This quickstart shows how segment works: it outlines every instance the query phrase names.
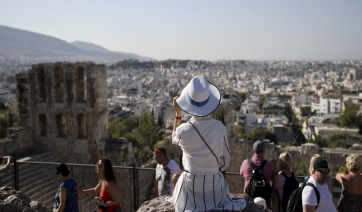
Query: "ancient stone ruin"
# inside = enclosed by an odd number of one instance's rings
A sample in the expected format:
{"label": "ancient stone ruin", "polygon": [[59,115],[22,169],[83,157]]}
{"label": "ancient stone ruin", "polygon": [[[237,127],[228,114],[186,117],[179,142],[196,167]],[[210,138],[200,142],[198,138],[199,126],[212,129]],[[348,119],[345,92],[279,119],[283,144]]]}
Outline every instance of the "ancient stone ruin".
{"label": "ancient stone ruin", "polygon": [[[30,155],[39,153],[50,154],[55,161],[43,160],[42,162],[58,162],[89,164],[95,164],[101,157],[109,157],[114,166],[129,166],[133,161],[132,145],[124,138],[108,139],[107,76],[106,66],[88,62],[69,63],[64,61],[55,63],[41,63],[33,65],[29,70],[16,74],[19,120],[19,126],[6,129],[10,137],[0,141],[0,151],[19,159],[24,155]],[[39,189],[34,185],[44,180],[44,177],[50,178],[38,196],[33,194],[32,198],[36,199],[46,196],[47,199],[45,203],[49,209],[49,202],[54,200],[54,196],[59,182],[55,178],[52,167],[46,166],[47,172],[51,173],[43,177],[43,179],[34,178],[29,185],[23,185],[26,180],[24,170],[31,165],[20,164],[20,190],[26,193],[30,190]],[[80,184],[82,188],[94,187],[98,182],[94,167],[83,166],[74,168],[70,167],[72,175]],[[130,196],[130,183],[118,183],[118,196]],[[129,182],[132,175],[126,170],[116,170],[117,180],[121,182]],[[129,209],[131,204],[129,200],[121,206],[123,210]],[[89,208],[93,207],[95,203],[90,195]],[[32,165],[36,171],[45,167]],[[11,180],[7,180],[7,185],[11,186]],[[35,160],[35,156],[29,160]]]}
{"label": "ancient stone ruin", "polygon": [[[59,63],[48,63],[33,65],[31,69],[25,72],[16,74],[18,103],[18,109],[20,117],[19,126],[23,128],[30,135],[26,138],[32,143],[31,147],[53,151],[61,158],[67,158],[67,161],[72,162],[84,163],[93,162],[90,158],[99,158],[105,146],[99,141],[108,136],[108,115],[107,106],[106,67],[103,65],[97,65],[91,62],[77,63]],[[29,148],[26,144],[19,142],[20,147]]]}
{"label": "ancient stone ruin", "polygon": [[0,190],[0,211],[9,212],[47,212],[46,208],[43,204],[39,202],[34,200],[30,200],[23,192],[14,190],[12,188],[8,187],[1,187]]}
{"label": "ancient stone ruin", "polygon": [[[173,204],[165,201],[165,196],[161,196],[156,198],[149,201],[144,202],[141,206],[137,211],[138,212],[176,212],[176,211]],[[245,198],[247,202],[246,206],[243,211],[244,212],[270,212],[270,210],[269,210],[263,206],[254,203],[253,200],[246,195],[240,194],[238,195],[232,194],[233,199],[234,198]],[[223,212],[221,211],[209,211],[212,212]]]}

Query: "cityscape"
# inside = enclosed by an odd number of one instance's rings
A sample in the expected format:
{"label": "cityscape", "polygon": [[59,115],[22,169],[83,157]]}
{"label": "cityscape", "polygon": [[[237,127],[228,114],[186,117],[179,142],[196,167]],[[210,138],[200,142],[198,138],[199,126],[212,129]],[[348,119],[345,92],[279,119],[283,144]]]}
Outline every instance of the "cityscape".
{"label": "cityscape", "polygon": [[[136,212],[157,211],[171,212],[188,211],[314,211],[342,211],[350,194],[360,197],[362,185],[362,48],[361,2],[350,1],[286,2],[206,1],[165,2],[140,0],[136,2],[110,1],[106,4],[98,2],[73,1],[56,2],[36,1],[22,2],[0,2],[0,124],[0,211],[25,212],[69,211],[69,207],[76,207],[75,211],[132,211]],[[353,205],[360,210],[362,200]]]}

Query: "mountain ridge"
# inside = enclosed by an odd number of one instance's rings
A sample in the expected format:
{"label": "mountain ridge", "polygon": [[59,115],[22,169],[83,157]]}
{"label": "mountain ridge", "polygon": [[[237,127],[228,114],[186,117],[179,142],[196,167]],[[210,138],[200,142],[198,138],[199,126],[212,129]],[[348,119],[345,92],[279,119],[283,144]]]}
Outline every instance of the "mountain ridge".
{"label": "mountain ridge", "polygon": [[110,51],[99,45],[81,41],[77,41],[69,43],[58,38],[38,33],[6,26],[0,25],[0,59],[17,59],[25,61],[49,62],[64,61],[64,60],[71,61],[79,61],[90,60],[98,63],[100,62],[110,64],[123,60],[131,59],[143,61],[155,60],[148,57],[143,57],[136,54]]}

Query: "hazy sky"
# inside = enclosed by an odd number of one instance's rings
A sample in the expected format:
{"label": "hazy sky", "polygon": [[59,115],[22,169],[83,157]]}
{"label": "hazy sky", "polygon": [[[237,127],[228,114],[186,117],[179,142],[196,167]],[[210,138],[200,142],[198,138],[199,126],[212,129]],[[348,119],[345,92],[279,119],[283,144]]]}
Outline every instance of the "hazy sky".
{"label": "hazy sky", "polygon": [[234,59],[257,60],[319,60],[362,59],[362,0],[302,0],[298,1],[254,0],[153,0],[105,0],[101,1],[91,0],[5,0],[0,2],[0,25],[27,30],[59,38],[68,42],[77,41],[84,41],[100,45],[112,51],[129,52],[159,60],[170,59],[201,59],[205,60]]}

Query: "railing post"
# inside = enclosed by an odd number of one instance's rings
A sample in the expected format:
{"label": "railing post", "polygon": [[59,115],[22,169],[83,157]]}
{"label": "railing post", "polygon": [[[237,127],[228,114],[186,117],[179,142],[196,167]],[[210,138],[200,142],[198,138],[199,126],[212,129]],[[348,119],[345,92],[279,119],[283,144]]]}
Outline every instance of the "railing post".
{"label": "railing post", "polygon": [[130,196],[129,194],[130,203],[131,211],[136,211],[131,209],[134,209],[134,204],[131,203],[133,203],[132,199],[133,201],[132,194],[132,185],[133,187],[132,182],[132,176],[131,174],[132,170],[130,169],[128,169],[129,179],[129,186]]}
{"label": "railing post", "polygon": [[135,170],[136,176],[136,187],[137,197],[136,202],[137,206],[136,210],[138,210],[139,206],[139,193],[138,178],[138,169]]}
{"label": "railing post", "polygon": [[134,207],[135,211],[138,209],[137,204],[137,199],[136,201],[137,196],[136,185],[136,171],[135,164],[133,164],[133,189],[134,193],[133,191],[134,201],[133,199],[134,203]]}
{"label": "railing post", "polygon": [[15,190],[19,191],[20,190],[19,181],[19,167],[18,167],[19,165],[16,159],[14,157],[14,182]]}

